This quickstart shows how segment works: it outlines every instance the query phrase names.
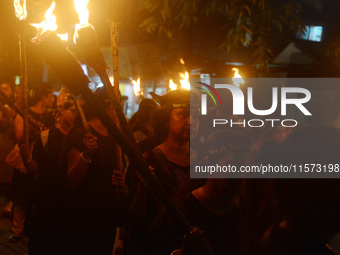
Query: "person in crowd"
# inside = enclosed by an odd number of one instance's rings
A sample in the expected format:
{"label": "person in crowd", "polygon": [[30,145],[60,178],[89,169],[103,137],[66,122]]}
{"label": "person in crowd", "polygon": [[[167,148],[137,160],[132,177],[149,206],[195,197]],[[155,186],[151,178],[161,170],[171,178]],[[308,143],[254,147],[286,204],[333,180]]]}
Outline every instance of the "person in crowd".
{"label": "person in crowd", "polygon": [[[66,246],[69,255],[83,254],[110,255],[112,251],[115,235],[116,227],[121,224],[121,217],[126,191],[125,178],[117,151],[117,142],[111,135],[96,114],[96,112],[91,105],[85,104],[84,109],[89,127],[89,131],[80,126],[70,132],[66,147],[68,168],[66,176],[67,184],[69,191],[69,201],[67,211],[67,217],[65,234],[67,235]],[[108,98],[105,88],[98,88],[95,93],[100,103],[101,101],[112,121],[117,120],[113,106]]]}
{"label": "person in crowd", "polygon": [[[0,89],[2,93],[9,101],[14,101],[12,100],[13,98],[12,99],[13,93],[13,91],[12,86],[10,82],[5,81],[0,84]],[[1,103],[2,106],[6,103],[2,102]]]}
{"label": "person in crowd", "polygon": [[[244,183],[244,179],[238,179],[228,178],[228,173],[220,173],[216,178],[211,178],[206,180],[205,185],[186,194],[181,196],[178,201],[178,206],[193,227],[197,227],[207,239],[210,244],[211,250],[215,255],[222,254],[237,254],[240,244],[239,242],[242,218],[242,212],[240,207],[241,191]],[[204,144],[205,150],[203,164],[207,166],[218,164],[222,166],[232,165],[238,167],[245,163],[253,148],[251,140],[245,131],[229,130],[220,130],[208,136]],[[158,218],[152,229],[152,238],[150,238],[150,245],[154,250],[154,254],[169,254],[173,251],[182,246],[183,236],[188,233],[181,229],[171,218],[169,214],[166,212]],[[191,250],[191,254],[201,254],[198,250],[204,251],[202,243],[197,242],[190,245],[187,242],[182,249],[182,253],[187,254],[184,250]]]}
{"label": "person in crowd", "polygon": [[129,123],[131,127],[134,137],[135,138],[137,143],[139,143],[145,140],[154,136],[154,131],[151,124],[150,117],[153,111],[159,108],[158,104],[152,99],[148,99],[146,98],[141,100],[138,111],[132,116]]}
{"label": "person in crowd", "polygon": [[[55,112],[56,111],[52,110],[54,101],[54,89],[52,85],[45,83],[43,83],[38,86],[34,87],[32,91],[32,95],[29,102],[30,107],[29,108],[29,113],[32,117],[32,119],[36,120],[42,124],[42,129],[51,128],[55,126]],[[23,120],[21,116],[17,115],[15,119],[16,138],[19,143],[23,140]]]}
{"label": "person in crowd", "polygon": [[[327,176],[328,170],[324,172],[324,166],[332,172],[339,171],[340,135],[340,129],[328,126],[318,126],[301,128],[293,132],[279,144],[272,147],[273,152],[268,156],[268,150],[260,150],[254,161],[259,164],[286,165],[307,166],[302,171],[309,171],[310,176],[314,175],[316,179],[277,179],[258,182],[252,182],[252,187],[247,189],[246,194],[253,205],[248,207],[244,230],[245,235],[243,248],[239,254],[251,254],[280,255],[297,254],[302,255],[306,254],[324,255],[333,254],[328,244],[333,235],[340,230],[340,222],[338,216],[340,212],[340,200],[338,195],[340,190],[339,179],[319,179]],[[310,164],[317,164],[313,173]],[[257,196],[257,205],[254,205],[255,196]],[[298,177],[298,173],[289,175]]]}
{"label": "person in crowd", "polygon": [[65,99],[61,109],[61,115],[60,124],[54,128],[42,131],[33,148],[33,153],[31,146],[22,144],[20,148],[20,153],[25,163],[26,169],[30,172],[36,173],[36,184],[33,202],[33,211],[31,227],[31,232],[28,247],[28,254],[33,255],[40,255],[51,254],[60,255],[64,253],[63,226],[64,214],[66,199],[66,173],[65,144],[67,135],[74,123],[77,114],[77,110],[74,102],[71,96]]}
{"label": "person in crowd", "polygon": [[[174,199],[180,194],[184,194],[193,190],[202,184],[195,180],[190,180],[190,164],[196,160],[196,153],[189,147],[190,136],[196,133],[198,125],[196,112],[190,112],[190,92],[186,90],[174,90],[161,97],[157,98],[162,108],[153,113],[152,120],[156,136],[162,138],[163,142],[152,150],[145,153],[144,156],[153,171],[156,178],[160,183],[171,198]],[[140,254],[142,249],[145,249],[145,238],[152,223],[159,213],[160,204],[153,194],[148,188],[144,181],[140,181],[137,187],[136,194],[131,206],[131,215],[134,222],[136,222],[132,235],[133,243],[131,248],[135,250],[130,253]]]}
{"label": "person in crowd", "polygon": [[263,148],[263,146],[266,146],[272,144],[278,144],[282,142],[284,140],[288,133],[289,132],[287,127],[277,126],[273,127],[267,127],[261,136],[257,139],[256,144],[259,148]]}
{"label": "person in crowd", "polygon": [[[12,150],[16,144],[15,140],[14,119],[17,113],[6,104],[3,102],[1,102],[0,111],[0,180],[1,190],[2,195],[6,197],[6,204],[2,208],[2,214],[6,216],[11,216],[13,203],[8,200],[9,190],[10,185],[12,178],[13,170],[13,166],[7,164],[5,160],[7,156]],[[16,86],[14,92],[14,104],[20,111],[22,108],[22,89],[20,86]],[[12,86],[7,82],[5,82],[0,85],[0,89],[5,96],[11,103],[12,91]]]}
{"label": "person in crowd", "polygon": [[63,107],[64,101],[65,103],[66,98],[70,93],[68,89],[64,86],[59,90],[59,94],[56,98],[55,106],[56,112],[56,118],[55,116],[56,121],[56,125],[58,125],[60,123],[61,119],[61,111]]}
{"label": "person in crowd", "polygon": [[[10,242],[17,242],[20,240],[23,233],[26,219],[26,214],[32,202],[34,187],[34,173],[30,173],[26,171],[25,167],[14,169],[11,191],[11,198],[14,203],[12,233],[7,240]],[[55,111],[51,110],[54,100],[54,89],[52,85],[48,84],[41,84],[32,89],[32,96],[29,100],[30,108],[29,106],[30,123],[29,128],[30,142],[35,141],[39,135],[41,130],[48,128],[54,128],[55,120]],[[14,121],[16,140],[17,144],[21,144],[23,140],[24,132],[23,118],[19,115],[17,115]]]}
{"label": "person in crowd", "polygon": [[[1,168],[0,175],[0,183],[2,184],[8,182],[13,171],[12,167],[5,163],[5,158],[8,154],[13,148],[15,144],[14,142],[15,140],[14,126],[13,113],[9,107],[5,102],[1,102],[0,109],[0,170]],[[12,93],[12,89],[10,83],[5,82],[0,85],[0,89],[5,97],[10,100]]]}
{"label": "person in crowd", "polygon": [[[131,130],[141,152],[143,153],[152,149],[164,141],[164,137],[160,137],[155,133],[152,121],[152,114],[160,108],[156,101],[152,99],[142,99],[139,105],[139,109],[132,117],[129,122]],[[130,189],[130,194],[134,194],[136,190],[139,180],[134,167],[130,165],[127,171],[126,179]]]}
{"label": "person in crowd", "polygon": [[70,92],[69,91],[64,85],[59,91],[59,95],[57,97],[56,103],[58,110],[62,110],[64,103],[66,99]]}

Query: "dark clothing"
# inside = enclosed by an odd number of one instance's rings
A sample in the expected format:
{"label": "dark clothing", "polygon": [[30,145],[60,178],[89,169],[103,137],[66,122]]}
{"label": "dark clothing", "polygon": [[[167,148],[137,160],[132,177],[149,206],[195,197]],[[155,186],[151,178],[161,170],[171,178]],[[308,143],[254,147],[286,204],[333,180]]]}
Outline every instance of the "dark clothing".
{"label": "dark clothing", "polygon": [[[113,137],[109,136],[103,136],[95,130],[91,128],[91,133],[97,138],[98,150],[93,155],[91,159],[92,163],[88,167],[87,175],[83,184],[76,190],[70,194],[70,197],[72,206],[80,208],[86,207],[87,208],[91,207],[103,210],[108,210],[113,213],[119,213],[120,208],[117,204],[117,199],[121,197],[119,193],[115,192],[115,189],[112,184],[112,178],[113,170],[117,169],[116,146],[117,144]],[[83,138],[85,134],[83,128],[79,128],[70,133],[67,145],[67,150],[74,149],[82,152],[86,149],[83,143]]]}
{"label": "dark clothing", "polygon": [[[237,237],[241,220],[239,210],[235,209],[226,215],[216,215],[212,213],[201,204],[191,192],[180,197],[178,201],[178,207],[191,224],[203,231],[203,232],[210,244],[214,255],[237,254]],[[154,254],[169,254],[173,251],[181,247],[183,243],[183,236],[189,233],[181,232],[171,219],[170,215],[164,210],[154,225],[151,230],[150,245],[152,248]]]}
{"label": "dark clothing", "polygon": [[[190,166],[182,167],[168,160],[164,155],[160,149],[157,147],[145,153],[144,157],[148,164],[154,168],[155,177],[160,183],[171,199],[175,201],[179,196],[189,192],[203,185],[203,184],[200,180],[190,179]],[[162,205],[151,192],[148,192],[146,204],[147,212],[145,218],[134,226],[131,236],[131,254],[150,254],[150,247],[148,247],[149,240],[149,231],[154,221],[162,208]]]}
{"label": "dark clothing", "polygon": [[201,186],[201,182],[196,179],[190,179],[190,165],[183,167],[178,165],[170,161],[166,158],[161,150],[157,147],[156,147],[150,151],[145,153],[144,157],[148,164],[155,169],[155,174],[156,178],[162,185],[165,190],[173,198],[177,197],[178,195],[185,194]]}
{"label": "dark clothing", "polygon": [[138,147],[139,147],[142,153],[146,152],[151,150],[157,146],[161,143],[161,140],[154,136],[152,136],[138,143]]}
{"label": "dark clothing", "polygon": [[[116,146],[116,142],[112,136],[103,136],[95,130],[91,128],[91,132],[97,139],[98,149],[92,156],[88,169],[86,178],[79,188],[71,192],[70,191],[67,215],[67,223],[68,247],[70,254],[91,254],[100,255],[111,254],[115,235],[115,228],[120,225],[120,218],[123,207],[123,197],[120,192],[116,192],[112,184],[112,178],[113,170],[117,169]],[[83,152],[85,149],[83,142],[83,138],[85,133],[82,127],[71,131],[67,144],[67,151],[74,149]]]}
{"label": "dark clothing", "polygon": [[268,247],[265,253],[262,254],[269,255],[334,255],[334,253],[327,247],[325,243],[323,243],[316,238],[307,233],[289,231],[279,228],[273,231],[269,240]]}
{"label": "dark clothing", "polygon": [[[190,179],[190,166],[183,167],[176,164],[166,159],[162,151],[157,147],[152,150],[144,154],[144,156],[148,164],[154,168],[155,177],[160,183],[171,199],[174,201],[181,195],[188,193],[201,186],[202,186],[199,180],[195,179]],[[150,224],[151,226],[153,220],[158,216],[159,211],[162,207],[159,201],[155,201],[155,198],[150,191],[147,198],[147,219],[144,224]]]}
{"label": "dark clothing", "polygon": [[115,238],[116,228],[119,223],[117,219],[117,215],[94,208],[85,208],[81,210],[72,210],[67,212],[66,226],[66,255],[111,255]]}
{"label": "dark clothing", "polygon": [[[35,173],[22,173],[16,168],[13,173],[13,177],[11,191],[11,200],[16,203],[19,204],[24,208],[28,208],[32,203],[35,181]],[[45,129],[50,129],[54,128],[54,114],[53,116],[54,111],[48,110],[43,114],[39,114],[34,112],[29,108],[29,114],[36,120],[43,124]],[[30,126],[30,142],[38,140],[40,133],[38,132]]]}
{"label": "dark clothing", "polygon": [[65,144],[65,135],[57,128],[49,130],[48,140],[44,149],[41,138],[37,140],[33,152],[33,157],[38,164],[35,194],[33,204],[32,228],[28,248],[29,254],[40,255],[48,254],[55,255],[63,254],[64,249],[63,244],[63,225],[66,196],[66,183],[65,179],[66,169],[66,165],[64,148]]}
{"label": "dark clothing", "polygon": [[35,204],[43,204],[49,206],[55,206],[55,203],[64,203],[65,200],[66,184],[65,178],[66,172],[65,149],[64,149],[66,137],[59,129],[56,128],[49,130],[48,140],[44,149],[41,139],[38,139],[34,148],[33,153],[33,158],[38,162],[38,168],[36,181],[37,187],[36,189]]}
{"label": "dark clothing", "polygon": [[[33,141],[37,140],[40,133],[36,131],[40,128],[40,130],[52,129],[56,127],[56,121],[55,119],[56,115],[56,111],[51,109],[46,110],[45,113],[41,114],[36,113],[29,109],[29,114],[32,118],[31,117],[32,123],[30,121],[30,139]],[[38,126],[39,122],[43,126]],[[38,121],[34,122],[34,120]]]}

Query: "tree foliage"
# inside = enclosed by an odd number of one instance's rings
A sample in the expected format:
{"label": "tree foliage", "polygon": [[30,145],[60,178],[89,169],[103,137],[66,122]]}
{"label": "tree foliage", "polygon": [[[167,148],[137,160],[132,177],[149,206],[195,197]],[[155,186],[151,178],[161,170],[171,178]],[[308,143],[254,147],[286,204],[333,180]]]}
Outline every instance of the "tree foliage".
{"label": "tree foliage", "polygon": [[[273,56],[272,49],[270,44],[272,37],[284,31],[289,31],[295,34],[301,29],[304,29],[304,25],[301,19],[302,8],[300,3],[296,0],[281,1],[275,0],[144,0],[145,7],[148,12],[148,17],[142,22],[141,27],[150,33],[155,32],[165,35],[172,40],[174,34],[186,28],[191,28],[196,24],[202,22],[213,30],[217,30],[222,36],[220,42],[220,46],[230,52],[238,48],[247,46],[252,47],[254,63],[259,67],[267,66]],[[306,0],[302,3],[313,5],[315,9],[321,9],[321,0]]]}

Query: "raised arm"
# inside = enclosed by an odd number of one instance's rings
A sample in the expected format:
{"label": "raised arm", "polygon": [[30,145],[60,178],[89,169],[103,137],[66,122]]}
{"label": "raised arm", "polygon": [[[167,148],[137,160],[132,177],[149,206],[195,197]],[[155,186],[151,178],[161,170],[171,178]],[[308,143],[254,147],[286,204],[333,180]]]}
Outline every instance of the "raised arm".
{"label": "raised arm", "polygon": [[84,181],[87,175],[88,168],[91,163],[91,158],[93,154],[98,149],[97,138],[88,132],[84,137],[83,140],[85,147],[84,153],[74,148],[68,151],[67,155],[68,169],[66,177],[68,183],[69,189],[75,189],[79,187]]}

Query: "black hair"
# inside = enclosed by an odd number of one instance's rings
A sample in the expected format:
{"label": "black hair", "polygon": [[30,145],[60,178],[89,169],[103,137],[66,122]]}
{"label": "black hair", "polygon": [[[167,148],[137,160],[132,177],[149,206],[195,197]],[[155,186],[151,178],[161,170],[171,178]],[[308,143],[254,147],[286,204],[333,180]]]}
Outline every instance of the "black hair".
{"label": "black hair", "polygon": [[139,130],[144,130],[145,128],[145,124],[149,122],[151,117],[152,112],[159,108],[158,104],[152,99],[142,99],[140,103],[139,104],[139,108],[137,112],[132,116],[129,123],[133,132]]}
{"label": "black hair", "polygon": [[73,97],[69,94],[67,94],[65,98],[65,100],[62,106],[62,108],[66,110],[73,106],[74,104],[75,106],[75,103]]}
{"label": "black hair", "polygon": [[[98,87],[94,93],[94,94],[97,100],[97,103],[101,104],[103,107],[105,109],[112,104],[110,100],[107,92],[105,87],[100,87],[99,89]],[[97,117],[96,111],[95,111],[94,107],[87,102],[84,102],[86,103],[82,107],[86,118],[88,121]]]}
{"label": "black hair", "polygon": [[159,109],[154,111],[151,115],[151,124],[152,126],[156,137],[161,140],[165,140],[167,138],[169,130],[169,126],[171,118],[171,113],[173,109],[169,108],[162,108],[164,109]]}
{"label": "black hair", "polygon": [[47,83],[43,83],[33,88],[32,89],[31,97],[30,98],[29,103],[31,106],[34,105],[40,101],[43,97],[47,97],[50,93],[54,92],[54,88],[51,84]]}

